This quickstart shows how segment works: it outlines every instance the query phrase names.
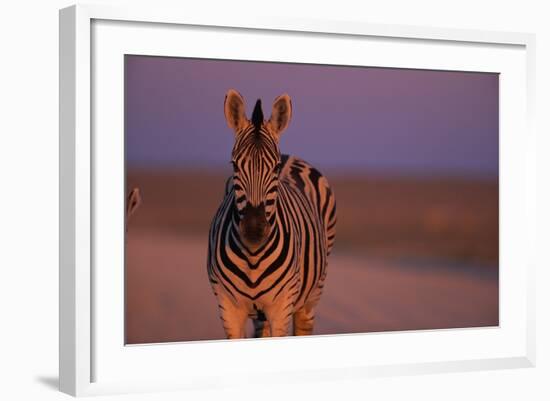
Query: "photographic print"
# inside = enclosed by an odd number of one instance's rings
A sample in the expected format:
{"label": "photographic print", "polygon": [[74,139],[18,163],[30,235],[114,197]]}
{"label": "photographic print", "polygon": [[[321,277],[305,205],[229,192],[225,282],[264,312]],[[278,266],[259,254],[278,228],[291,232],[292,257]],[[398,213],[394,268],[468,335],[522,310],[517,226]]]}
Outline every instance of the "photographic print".
{"label": "photographic print", "polygon": [[395,331],[499,326],[499,74],[489,73],[165,57],[125,55],[125,157],[126,168],[125,344],[137,344],[263,337],[344,334]]}

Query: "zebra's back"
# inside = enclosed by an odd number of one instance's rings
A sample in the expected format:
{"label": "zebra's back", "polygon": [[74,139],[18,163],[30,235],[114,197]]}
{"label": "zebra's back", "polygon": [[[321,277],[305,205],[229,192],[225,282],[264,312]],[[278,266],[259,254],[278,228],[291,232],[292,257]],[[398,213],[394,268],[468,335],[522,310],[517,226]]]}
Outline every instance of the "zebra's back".
{"label": "zebra's back", "polygon": [[295,156],[282,155],[283,166],[280,176],[280,182],[298,189],[306,197],[314,209],[316,216],[322,224],[321,230],[325,233],[327,249],[327,254],[330,254],[334,243],[336,219],[336,204],[334,195],[326,177],[322,175],[319,171],[307,162]]}
{"label": "zebra's back", "polygon": [[287,188],[288,192],[292,194],[286,202],[294,204],[299,212],[296,217],[300,224],[298,231],[299,243],[298,247],[300,254],[298,265],[300,284],[298,293],[295,303],[295,308],[299,309],[309,304],[316,304],[321,294],[327,272],[327,259],[333,247],[335,235],[336,213],[335,197],[326,177],[309,163],[295,156],[282,155],[283,166],[280,175],[280,185]]}

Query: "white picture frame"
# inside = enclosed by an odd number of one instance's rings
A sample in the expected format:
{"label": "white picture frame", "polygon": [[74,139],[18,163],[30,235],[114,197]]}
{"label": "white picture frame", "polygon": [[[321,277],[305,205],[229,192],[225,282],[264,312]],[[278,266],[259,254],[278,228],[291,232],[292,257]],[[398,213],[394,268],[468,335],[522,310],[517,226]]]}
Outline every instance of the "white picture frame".
{"label": "white picture frame", "polygon": [[[534,95],[534,34],[380,25],[366,23],[284,19],[264,17],[253,20],[214,19],[207,15],[187,15],[184,10],[171,10],[80,5],[60,10],[60,373],[60,390],[73,395],[86,395],[241,385],[247,382],[311,380],[535,366],[534,261],[532,253],[535,231],[535,138],[532,122]],[[255,53],[255,59],[274,61],[314,61],[321,64],[335,61],[345,64],[397,67],[488,71],[501,73],[501,237],[501,315],[499,328],[441,330],[400,333],[385,333],[235,341],[126,347],[120,334],[121,301],[122,253],[123,195],[112,211],[106,211],[101,193],[122,194],[119,171],[103,189],[97,186],[105,164],[119,168],[121,161],[120,99],[121,55],[126,53],[244,59]],[[184,48],[165,38],[190,34],[210,45],[203,49]],[[262,41],[275,43],[291,40],[295,43],[282,52],[274,45],[266,55],[254,48],[254,35],[262,35]],[[221,35],[238,35],[243,41],[240,53],[219,47]],[[272,366],[245,370],[251,354],[271,358]],[[365,52],[351,58],[348,45],[368,47],[370,58],[365,62]],[[116,132],[110,140],[95,137],[98,127]],[[284,357],[290,352],[303,357],[287,368]],[[116,249],[100,248],[104,237],[110,237]],[[317,45],[335,50],[326,56],[314,52]],[[300,54],[300,41],[312,46],[311,54]],[[105,260],[112,257],[115,268],[107,270]],[[105,312],[105,303],[115,305],[113,314]],[[416,352],[398,352],[401,343]],[[108,118],[102,110],[108,104],[113,115]],[[403,59],[412,48],[418,57]],[[114,225],[111,231],[102,221],[108,218]],[[338,49],[330,42],[338,38]],[[397,355],[389,354],[388,349],[397,350]],[[217,357],[217,363],[210,366],[210,360]],[[197,364],[184,363],[185,358]]]}

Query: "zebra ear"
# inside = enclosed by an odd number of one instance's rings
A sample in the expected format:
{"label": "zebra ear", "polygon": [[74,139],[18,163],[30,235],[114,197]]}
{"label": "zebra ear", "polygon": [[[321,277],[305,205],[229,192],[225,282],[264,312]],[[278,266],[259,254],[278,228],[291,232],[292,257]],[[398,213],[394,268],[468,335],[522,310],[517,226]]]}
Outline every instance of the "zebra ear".
{"label": "zebra ear", "polygon": [[237,131],[245,125],[247,121],[245,111],[245,104],[243,99],[241,95],[234,89],[230,89],[227,93],[225,99],[224,106],[224,110],[227,123],[229,127],[235,131]]}
{"label": "zebra ear", "polygon": [[291,118],[292,110],[291,100],[288,94],[285,93],[275,99],[272,110],[272,113],[270,118],[269,123],[273,132],[278,136],[282,134],[282,133],[288,126]]}

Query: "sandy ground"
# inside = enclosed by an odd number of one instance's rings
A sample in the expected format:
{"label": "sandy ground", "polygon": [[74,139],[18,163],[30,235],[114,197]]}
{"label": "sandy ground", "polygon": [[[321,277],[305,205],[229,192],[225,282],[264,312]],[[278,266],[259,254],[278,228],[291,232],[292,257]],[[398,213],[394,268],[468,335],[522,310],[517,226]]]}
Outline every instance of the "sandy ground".
{"label": "sandy ground", "polygon": [[[335,252],[331,257],[325,291],[318,308],[315,334],[336,334],[360,332],[488,326],[498,325],[498,277],[495,269],[384,261]],[[222,339],[224,335],[218,316],[216,303],[208,282],[205,267],[206,248],[203,240],[195,237],[137,232],[128,235],[127,292],[127,343],[138,343]]]}
{"label": "sandy ground", "polygon": [[[338,213],[336,244],[330,259],[325,291],[318,308],[315,334],[328,334],[498,325],[498,183],[495,179],[477,180],[453,177],[437,178],[340,175],[329,174],[330,182],[336,194]],[[215,300],[208,283],[205,264],[208,227],[222,197],[226,174],[222,172],[194,171],[142,171],[128,170],[127,189],[140,186],[143,202],[128,224],[126,276],[126,315],[127,343],[134,343],[219,339],[224,337]]]}

